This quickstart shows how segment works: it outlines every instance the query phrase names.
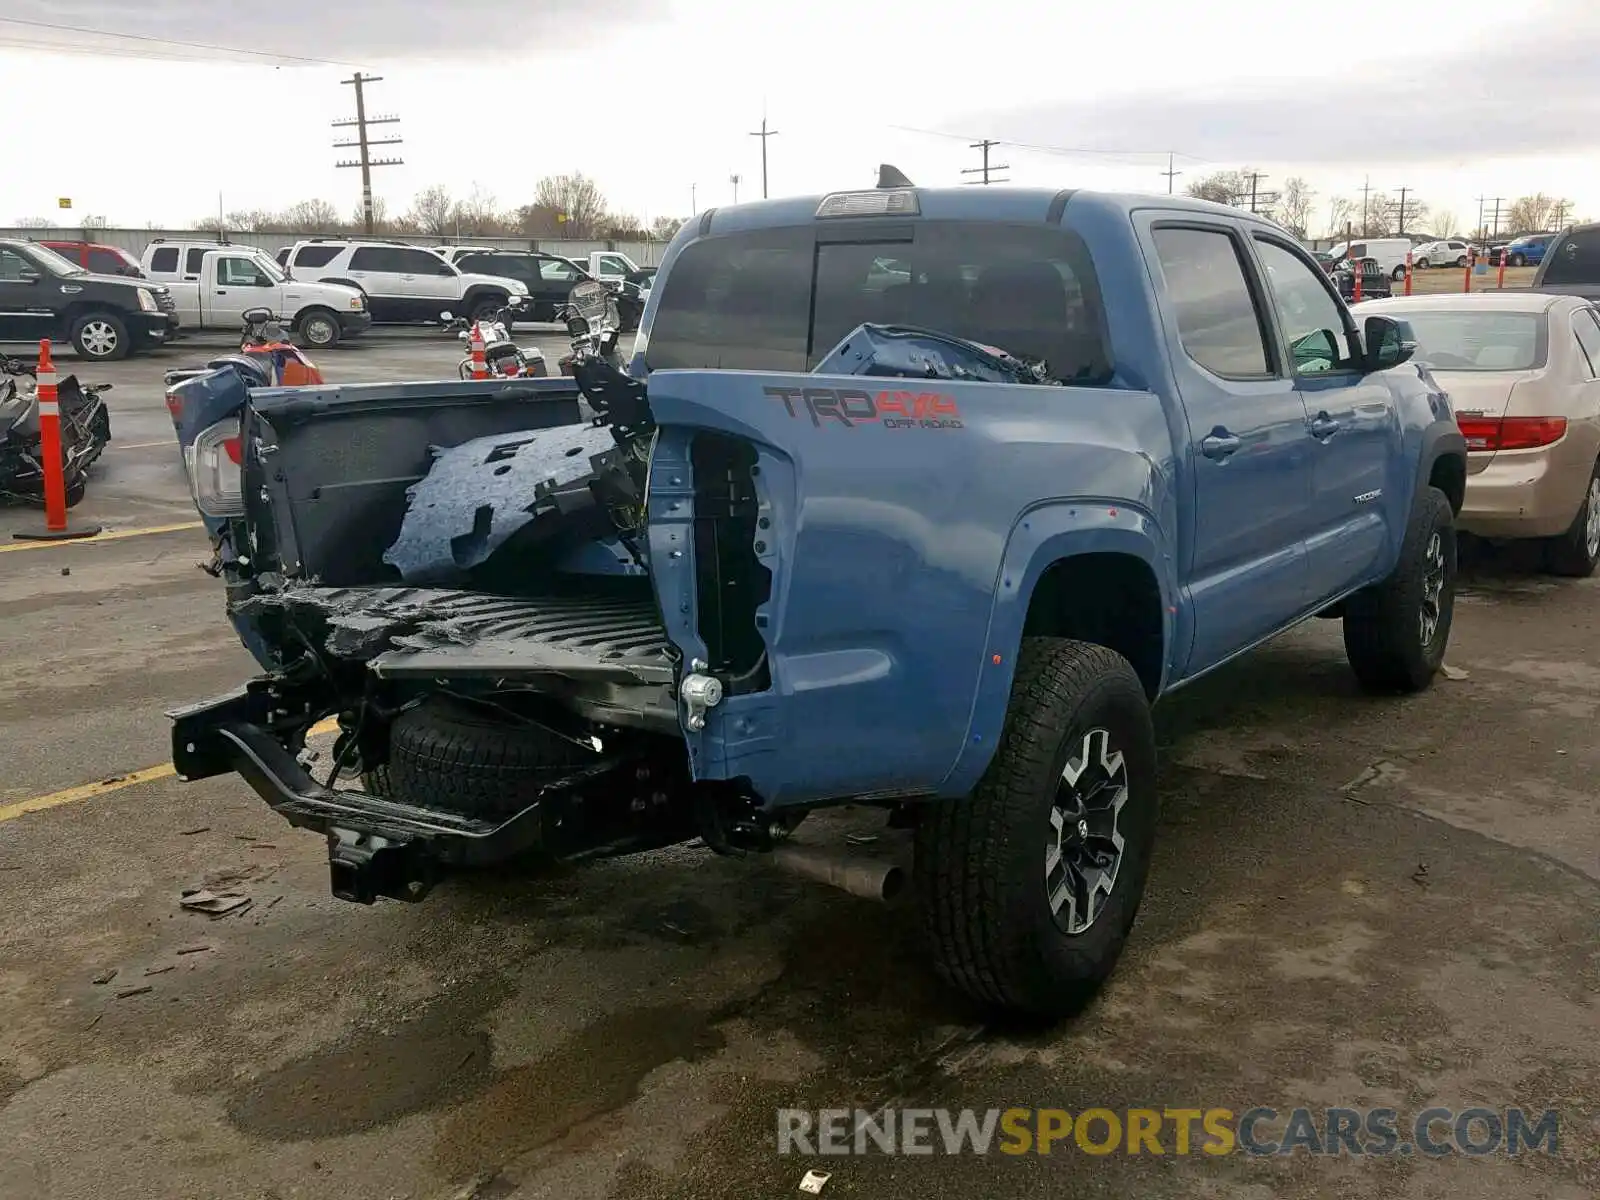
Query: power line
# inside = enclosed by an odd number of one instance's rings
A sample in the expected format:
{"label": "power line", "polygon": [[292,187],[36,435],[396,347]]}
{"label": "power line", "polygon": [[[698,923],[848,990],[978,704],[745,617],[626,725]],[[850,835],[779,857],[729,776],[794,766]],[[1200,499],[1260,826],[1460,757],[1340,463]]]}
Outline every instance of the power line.
{"label": "power line", "polygon": [[[63,32],[89,35],[94,37],[133,41],[145,44],[174,46],[183,48],[326,66],[345,66],[350,64],[322,58],[158,37],[150,35],[121,33],[49,22],[0,16],[0,23]],[[93,53],[94,47],[85,47]]]}
{"label": "power line", "polygon": [[365,231],[370,237],[375,231],[375,217],[371,181],[371,168],[375,166],[400,165],[404,160],[398,158],[374,159],[370,157],[370,148],[374,146],[402,144],[402,138],[376,140],[368,137],[368,127],[372,125],[398,123],[399,117],[389,116],[369,118],[366,114],[363,86],[368,83],[381,81],[382,77],[362,75],[358,70],[351,79],[341,81],[342,85],[354,85],[357,115],[354,121],[337,121],[332,123],[335,128],[357,128],[357,141],[335,143],[335,148],[359,147],[359,159],[342,161],[335,165],[340,168],[360,167],[362,177],[362,208]]}
{"label": "power line", "polygon": [[[1112,159],[1127,165],[1144,166],[1147,162],[1136,160],[1135,155],[1146,159],[1163,155],[1184,159],[1192,163],[1201,164],[1211,161],[1191,154],[1173,151],[1113,150],[1095,148],[1077,148],[1028,143],[1007,139],[1004,144],[1012,148],[1031,152],[1064,156],[1093,156]],[[973,142],[973,135],[901,125],[891,125],[887,128],[928,136]]]}
{"label": "power line", "polygon": [[988,139],[984,139],[973,144],[968,148],[979,149],[982,155],[982,166],[963,170],[962,175],[980,175],[982,179],[966,181],[970,183],[980,183],[986,186],[992,182],[1007,182],[1002,179],[990,180],[991,172],[1009,169],[1007,164],[990,165],[990,150],[1001,143]]}

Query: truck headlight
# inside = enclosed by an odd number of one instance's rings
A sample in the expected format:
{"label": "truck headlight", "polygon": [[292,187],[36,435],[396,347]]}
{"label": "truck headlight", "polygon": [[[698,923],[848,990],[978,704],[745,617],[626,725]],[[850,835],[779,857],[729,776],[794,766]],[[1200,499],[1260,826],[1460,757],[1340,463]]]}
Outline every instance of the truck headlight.
{"label": "truck headlight", "polygon": [[148,289],[136,289],[140,308],[145,312],[155,312],[159,311],[154,295]]}
{"label": "truck headlight", "polygon": [[350,309],[357,311],[363,310],[364,306],[363,296],[357,295],[350,298],[349,305]]}

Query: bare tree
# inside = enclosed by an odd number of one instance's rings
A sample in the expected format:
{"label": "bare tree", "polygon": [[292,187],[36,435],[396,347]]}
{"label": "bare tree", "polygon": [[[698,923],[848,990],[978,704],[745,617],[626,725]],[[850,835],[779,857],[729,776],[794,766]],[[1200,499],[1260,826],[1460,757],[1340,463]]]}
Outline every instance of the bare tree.
{"label": "bare tree", "polygon": [[419,232],[432,236],[442,236],[455,228],[456,205],[446,185],[438,184],[424,190],[414,197],[409,215]]}
{"label": "bare tree", "polygon": [[471,195],[456,205],[455,212],[456,224],[461,233],[476,236],[496,235],[505,232],[505,223],[499,212],[496,198],[475,182]]}
{"label": "bare tree", "polygon": [[320,199],[312,199],[299,202],[291,206],[281,214],[280,221],[285,231],[322,233],[336,231],[339,224],[339,215],[333,203]]}
{"label": "bare tree", "polygon": [[15,228],[38,229],[44,229],[53,227],[51,222],[47,218],[33,217],[25,217],[16,219],[14,224]]}
{"label": "bare tree", "polygon": [[1529,232],[1546,230],[1553,222],[1559,206],[1564,206],[1563,211],[1573,209],[1570,201],[1559,201],[1554,197],[1541,192],[1521,197],[1514,201],[1502,220],[1502,227],[1515,232]]}
{"label": "bare tree", "polygon": [[563,231],[563,236],[582,239],[596,237],[607,218],[606,201],[597,184],[581,173],[546,177],[538,182],[534,207],[553,210]]}
{"label": "bare tree", "polygon": [[[386,201],[374,195],[372,202],[375,233],[384,233],[390,230],[391,222]],[[359,202],[344,223],[349,230],[365,229],[365,216],[363,207]]]}
{"label": "bare tree", "polygon": [[1222,204],[1236,205],[1241,197],[1248,197],[1250,172],[1248,168],[1238,171],[1219,171],[1191,182],[1185,190],[1189,196]]}
{"label": "bare tree", "polygon": [[556,238],[567,236],[561,212],[554,208],[539,204],[522,205],[510,215],[510,222],[521,235],[531,238]]}
{"label": "bare tree", "polygon": [[1460,231],[1460,224],[1456,214],[1448,210],[1441,210],[1433,215],[1431,227],[1435,237],[1439,239],[1448,239],[1457,237]]}
{"label": "bare tree", "polygon": [[1352,198],[1343,196],[1330,197],[1327,230],[1328,236],[1338,239],[1344,238],[1347,227],[1359,213]]}
{"label": "bare tree", "polygon": [[1301,239],[1308,235],[1313,204],[1316,194],[1303,177],[1292,177],[1284,181],[1277,208],[1278,219],[1282,225]]}
{"label": "bare tree", "polygon": [[650,233],[653,240],[664,242],[672,239],[687,219],[678,217],[657,217],[652,222]]}

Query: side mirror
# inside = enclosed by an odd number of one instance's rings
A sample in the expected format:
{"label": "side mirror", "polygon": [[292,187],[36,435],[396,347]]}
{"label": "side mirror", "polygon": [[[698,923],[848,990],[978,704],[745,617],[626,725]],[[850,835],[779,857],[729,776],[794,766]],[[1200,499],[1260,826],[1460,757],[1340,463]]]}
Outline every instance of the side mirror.
{"label": "side mirror", "polygon": [[1366,318],[1363,331],[1368,369],[1372,371],[1386,370],[1403,364],[1412,358],[1418,347],[1408,324],[1390,317],[1375,315]]}

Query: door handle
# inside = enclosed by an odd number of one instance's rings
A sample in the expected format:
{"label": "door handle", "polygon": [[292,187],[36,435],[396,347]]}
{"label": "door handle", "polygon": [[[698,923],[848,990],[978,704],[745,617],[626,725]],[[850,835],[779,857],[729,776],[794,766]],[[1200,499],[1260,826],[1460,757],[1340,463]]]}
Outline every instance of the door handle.
{"label": "door handle", "polygon": [[1318,414],[1309,424],[1309,431],[1315,438],[1322,439],[1331,438],[1341,427],[1341,423],[1331,418],[1327,413],[1323,412]]}
{"label": "door handle", "polygon": [[1201,450],[1206,457],[1216,460],[1225,459],[1240,449],[1242,443],[1240,437],[1219,429],[1203,439],[1201,443]]}

